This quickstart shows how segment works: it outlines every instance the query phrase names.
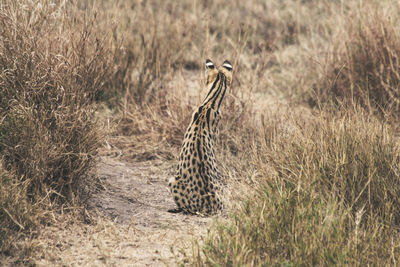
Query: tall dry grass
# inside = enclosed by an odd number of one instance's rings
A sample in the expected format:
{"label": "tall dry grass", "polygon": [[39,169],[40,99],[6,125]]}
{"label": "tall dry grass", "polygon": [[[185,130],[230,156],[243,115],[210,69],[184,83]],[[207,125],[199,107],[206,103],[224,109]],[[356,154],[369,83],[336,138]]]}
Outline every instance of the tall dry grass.
{"label": "tall dry grass", "polygon": [[[249,1],[243,2],[172,0],[130,1],[34,2],[20,0],[0,3],[0,122],[1,188],[0,233],[7,236],[0,245],[8,254],[16,250],[15,239],[22,228],[26,231],[47,220],[48,210],[59,209],[59,203],[74,203],[83,197],[81,190],[89,180],[101,134],[95,116],[96,105],[105,103],[112,111],[116,129],[107,140],[122,151],[126,160],[147,160],[162,158],[174,162],[192,111],[204,95],[202,70],[206,57],[218,62],[228,59],[235,65],[232,87],[223,104],[220,134],[217,151],[220,167],[235,187],[231,188],[229,218],[218,223],[206,239],[205,245],[196,247],[198,253],[191,262],[198,265],[248,265],[271,264],[300,265],[395,265],[399,260],[398,215],[398,143],[396,131],[391,128],[397,120],[398,102],[398,3],[391,1]],[[374,117],[375,109],[387,115],[384,123]],[[332,109],[320,111],[333,102]],[[360,111],[359,107],[367,108],[368,112]]]}
{"label": "tall dry grass", "polygon": [[[126,67],[120,119],[115,136],[127,157],[137,160],[150,160],[156,157],[174,160],[194,106],[199,102],[206,92],[202,91],[203,78],[200,73],[205,58],[213,58],[217,63],[228,57],[234,64],[234,76],[232,88],[225,100],[218,148],[219,164],[236,188],[230,188],[232,205],[229,218],[218,223],[208,236],[204,245],[196,247],[191,263],[198,265],[334,265],[395,265],[399,259],[397,228],[398,224],[398,141],[395,132],[387,122],[382,123],[367,112],[361,111],[358,106],[391,114],[395,107],[396,67],[397,14],[393,13],[390,19],[381,14],[388,14],[392,1],[382,2],[282,1],[234,3],[227,5],[220,1],[206,2],[184,1],[179,3],[150,1],[143,3],[121,1],[117,7],[106,1],[104,5],[123,18],[115,35],[123,35],[128,46],[123,46],[124,53],[132,56],[131,64],[121,64]],[[332,109],[321,112],[326,103],[340,103]],[[305,100],[311,93],[314,109],[309,109]],[[151,27],[139,27],[145,16]],[[357,95],[352,93],[356,87],[365,93]],[[125,12],[134,14],[129,19]],[[373,87],[377,94],[369,93]]]}
{"label": "tall dry grass", "polygon": [[93,169],[102,134],[95,116],[95,100],[105,88],[110,77],[115,75],[112,68],[112,49],[105,46],[107,38],[103,36],[96,25],[96,14],[77,8],[73,3],[44,1],[39,2],[25,1],[3,1],[0,5],[0,152],[1,159],[0,202],[0,252],[7,254],[22,252],[16,247],[15,236],[32,233],[39,224],[52,221],[54,211],[64,210],[80,204],[94,175]]}
{"label": "tall dry grass", "polygon": [[[156,157],[173,158],[181,141],[193,108],[205,94],[202,90],[204,82],[201,75],[205,58],[212,58],[216,63],[228,59],[233,62],[235,70],[234,81],[230,95],[227,99],[227,116],[232,115],[230,127],[237,127],[237,118],[245,115],[254,101],[254,93],[266,93],[276,95],[281,98],[292,93],[291,87],[299,86],[299,79],[289,76],[284,67],[291,66],[293,62],[287,62],[281,50],[292,52],[292,48],[309,35],[312,20],[304,20],[299,15],[318,14],[326,7],[317,1],[302,4],[295,1],[262,3],[254,0],[250,3],[233,2],[228,5],[222,1],[179,1],[145,1],[120,1],[116,2],[104,1],[99,7],[106,10],[109,17],[118,24],[113,33],[114,39],[123,41],[121,61],[116,65],[123,68],[120,72],[122,85],[116,94],[121,95],[120,109],[123,115],[119,120],[118,128],[115,134],[118,138],[117,146],[121,147],[132,146],[127,156],[139,159],[148,159]],[[222,130],[224,136],[230,136],[228,130]],[[182,80],[182,84],[177,84],[176,80]],[[121,135],[127,138],[121,140]],[[272,80],[271,76],[279,79]]]}
{"label": "tall dry grass", "polygon": [[399,224],[399,153],[399,144],[390,127],[374,118],[369,118],[360,110],[357,114],[346,114],[341,117],[326,114],[322,117],[314,118],[293,114],[284,120],[273,118],[265,119],[261,136],[255,138],[252,146],[246,150],[247,158],[235,159],[238,165],[242,161],[248,161],[247,169],[240,170],[238,175],[246,185],[246,189],[236,188],[240,183],[231,183],[236,187],[229,190],[240,192],[233,195],[239,201],[233,206],[228,219],[221,219],[207,237],[201,249],[194,251],[193,264],[198,265],[242,266],[279,265],[395,265],[400,257],[398,230]]}
{"label": "tall dry grass", "polygon": [[399,96],[398,89],[400,85],[400,78],[399,74],[400,40],[398,22],[399,3],[393,2],[381,2],[373,1],[364,3],[360,6],[356,4],[349,4],[349,9],[341,20],[342,30],[338,32],[332,41],[333,48],[326,60],[325,65],[320,75],[321,79],[314,88],[312,98],[315,103],[321,105],[328,103],[343,105],[349,108],[360,105],[372,112],[378,112],[387,116],[398,116],[399,110]]}
{"label": "tall dry grass", "polygon": [[[399,19],[390,2],[350,3],[338,5],[325,3],[325,19],[308,27],[295,50],[298,54],[297,59],[292,59],[287,47],[278,47],[274,53],[278,59],[283,56],[297,64],[299,59],[303,60],[302,64],[313,63],[304,69],[289,68],[289,96],[303,100],[310,91],[317,108],[309,114],[304,109],[289,102],[289,112],[278,109],[261,108],[262,117],[251,115],[249,120],[241,121],[241,127],[254,132],[249,139],[244,131],[235,132],[233,138],[237,144],[246,143],[235,156],[228,152],[226,165],[231,178],[240,180],[232,183],[231,198],[239,200],[231,208],[230,218],[220,220],[208,236],[204,245],[195,247],[192,261],[194,265],[248,266],[269,265],[396,265],[400,258],[398,230],[399,224],[399,143],[397,130],[391,126],[397,122],[396,92],[398,88],[396,44],[398,29],[395,23]],[[383,114],[387,119],[381,123],[381,115],[377,118],[372,114]],[[309,58],[305,58],[302,49],[310,51]],[[274,78],[279,79],[281,74],[274,74]],[[240,87],[246,91],[248,85]]]}

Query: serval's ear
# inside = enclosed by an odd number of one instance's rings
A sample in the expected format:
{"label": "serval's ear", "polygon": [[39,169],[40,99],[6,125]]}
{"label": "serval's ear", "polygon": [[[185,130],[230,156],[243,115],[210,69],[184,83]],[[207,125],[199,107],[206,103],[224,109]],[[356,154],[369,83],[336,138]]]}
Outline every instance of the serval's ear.
{"label": "serval's ear", "polygon": [[226,76],[228,85],[229,86],[232,80],[232,64],[227,60],[226,59],[220,68],[220,71]]}
{"label": "serval's ear", "polygon": [[207,59],[205,64],[206,70],[210,70],[215,68],[214,63],[209,59]]}
{"label": "serval's ear", "polygon": [[225,60],[222,66],[223,67],[227,70],[231,72],[232,70],[232,64],[227,60]]}
{"label": "serval's ear", "polygon": [[215,66],[213,62],[209,59],[207,59],[205,64],[206,74],[206,83],[207,85],[213,82],[217,77],[218,71]]}

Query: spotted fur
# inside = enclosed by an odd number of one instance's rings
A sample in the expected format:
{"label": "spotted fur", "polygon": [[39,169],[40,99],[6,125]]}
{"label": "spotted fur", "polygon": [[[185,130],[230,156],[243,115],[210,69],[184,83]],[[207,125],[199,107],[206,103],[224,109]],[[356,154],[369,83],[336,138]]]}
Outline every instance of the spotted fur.
{"label": "spotted fur", "polygon": [[230,62],[226,60],[218,69],[211,60],[207,59],[205,64],[207,76],[206,82],[208,89],[208,93],[202,103],[194,112],[190,123],[185,134],[179,157],[179,162],[177,168],[177,175],[170,180],[168,184],[177,208],[172,212],[177,212],[182,211],[191,213],[206,214],[214,213],[222,208],[222,203],[218,195],[220,183],[222,178],[216,164],[214,149],[218,132],[218,125],[220,117],[219,110],[226,91],[230,86],[232,78],[232,66]]}

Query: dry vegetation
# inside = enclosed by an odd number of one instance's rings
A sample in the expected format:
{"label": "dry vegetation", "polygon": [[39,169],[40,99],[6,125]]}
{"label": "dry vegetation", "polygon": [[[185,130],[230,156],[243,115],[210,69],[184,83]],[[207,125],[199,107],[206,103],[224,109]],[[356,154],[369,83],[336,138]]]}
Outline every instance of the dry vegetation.
{"label": "dry vegetation", "polygon": [[1,165],[0,210],[0,248],[3,253],[11,253],[18,250],[15,245],[13,236],[22,232],[33,233],[36,225],[52,221],[51,212],[66,208],[62,204],[79,205],[85,193],[85,187],[93,176],[90,172],[95,162],[95,156],[100,140],[97,122],[94,116],[94,100],[111,76],[111,57],[97,33],[94,18],[87,18],[81,10],[69,10],[61,5],[55,5],[45,1],[40,4],[28,1],[8,1],[0,3],[0,123],[0,145]]}
{"label": "dry vegetation", "polygon": [[343,18],[343,27],[345,32],[340,35],[340,39],[331,55],[327,60],[325,74],[315,88],[315,102],[329,102],[342,105],[349,108],[359,105],[371,112],[378,112],[388,116],[398,116],[400,109],[400,96],[398,91],[400,78],[399,74],[400,64],[400,37],[397,25],[399,21],[396,13],[399,6],[392,2],[394,10],[389,11],[391,5],[383,6],[375,3],[366,5],[361,8],[350,9],[347,16]]}
{"label": "dry vegetation", "polygon": [[227,195],[230,201],[229,216],[216,223],[202,244],[194,248],[190,264],[227,266],[260,265],[396,265],[400,259],[399,223],[400,219],[400,167],[398,130],[400,70],[400,4],[396,1],[238,1],[227,4],[223,1],[83,1],[77,2],[20,0],[0,2],[0,236],[1,255],[18,255],[23,263],[29,256],[29,246],[22,251],[17,245],[18,238],[33,236],[38,225],[56,221],[52,214],[67,209],[80,210],[79,204],[84,202],[85,188],[90,188],[96,152],[105,134],[99,127],[105,111],[110,108],[114,114],[115,131],[107,138],[111,145],[125,150],[124,159],[142,161],[156,158],[174,162],[194,105],[204,96],[202,71],[205,58],[220,62],[228,58],[234,65],[234,76],[232,88],[224,103],[218,151],[221,165],[230,182]]}

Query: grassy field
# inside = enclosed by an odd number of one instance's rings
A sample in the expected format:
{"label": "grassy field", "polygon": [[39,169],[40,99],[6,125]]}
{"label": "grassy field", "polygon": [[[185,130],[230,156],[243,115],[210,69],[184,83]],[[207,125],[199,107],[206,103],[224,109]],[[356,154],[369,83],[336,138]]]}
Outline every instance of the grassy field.
{"label": "grassy field", "polygon": [[[398,124],[400,112],[400,3],[396,1],[334,1],[322,0],[224,1],[166,0],[138,1],[52,1],[4,0],[0,4],[0,234],[0,255],[14,257],[17,263],[26,264],[35,249],[27,241],[22,248],[18,241],[35,239],[39,226],[57,224],[57,213],[73,213],[75,220],[86,221],[85,202],[94,183],[96,155],[107,137],[123,136],[113,144],[118,147],[130,147],[125,159],[140,161],[159,159],[174,162],[193,108],[202,92],[204,60],[210,58],[217,64],[228,58],[235,66],[232,87],[223,104],[217,152],[220,166],[229,181],[226,191],[228,217],[220,218],[182,264],[227,266],[370,265],[397,265],[400,259],[400,169]],[[105,130],[105,112],[113,113],[112,130]]]}

